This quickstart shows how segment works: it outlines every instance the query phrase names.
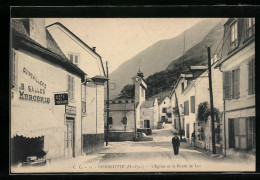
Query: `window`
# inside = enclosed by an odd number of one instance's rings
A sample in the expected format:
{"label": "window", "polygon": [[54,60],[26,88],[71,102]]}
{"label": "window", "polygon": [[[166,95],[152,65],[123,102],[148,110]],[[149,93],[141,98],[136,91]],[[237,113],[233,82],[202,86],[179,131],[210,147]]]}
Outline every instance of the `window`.
{"label": "window", "polygon": [[255,94],[255,60],[253,59],[249,61],[248,66],[248,92],[249,96],[251,94]]}
{"label": "window", "polygon": [[108,118],[108,123],[111,124],[113,124],[113,118],[111,117]]}
{"label": "window", "polygon": [[167,113],[168,118],[172,118],[172,114],[171,113]]}
{"label": "window", "polygon": [[235,99],[239,98],[240,92],[240,84],[239,86],[240,82],[240,69],[238,68],[239,69],[232,70],[232,81],[231,79],[232,83],[232,98]]}
{"label": "window", "polygon": [[184,104],[184,115],[189,115],[189,101],[185,101]]}
{"label": "window", "polygon": [[127,100],[124,102],[128,103],[128,100]]}
{"label": "window", "polygon": [[184,90],[184,83],[183,81],[181,85],[182,87],[182,93]]}
{"label": "window", "polygon": [[74,77],[70,75],[67,76],[68,88],[68,95],[69,97],[68,96],[69,100],[74,100]]}
{"label": "window", "polygon": [[82,113],[86,113],[86,85],[84,84],[82,84]]}
{"label": "window", "polygon": [[243,118],[229,119],[229,147],[231,148],[248,150],[251,149],[255,149],[255,117],[250,117],[248,118]]}
{"label": "window", "polygon": [[224,98],[227,99],[235,99],[240,97],[240,70],[238,67],[237,69],[230,71],[224,72],[223,75],[223,86]]}
{"label": "window", "polygon": [[163,108],[162,111],[162,113],[167,113],[167,108]]}
{"label": "window", "polygon": [[190,96],[191,108],[191,113],[195,113],[195,96]]}
{"label": "window", "polygon": [[164,122],[165,122],[166,119],[165,116],[161,116],[161,121]]}
{"label": "window", "polygon": [[71,62],[77,66],[79,65],[79,55],[77,54],[71,54],[73,53],[69,54],[69,58],[70,62]]}
{"label": "window", "polygon": [[12,88],[15,88],[17,84],[17,55],[15,50],[13,49],[12,48],[11,55],[11,78]]}
{"label": "window", "polygon": [[237,21],[236,21],[231,25],[230,30],[231,28],[231,35],[230,50],[231,50],[235,49],[238,45],[238,40],[237,25]]}
{"label": "window", "polygon": [[144,97],[144,89],[142,87],[141,92],[141,97]]}
{"label": "window", "polygon": [[255,33],[255,18],[248,18],[246,21],[246,39],[252,37]]}

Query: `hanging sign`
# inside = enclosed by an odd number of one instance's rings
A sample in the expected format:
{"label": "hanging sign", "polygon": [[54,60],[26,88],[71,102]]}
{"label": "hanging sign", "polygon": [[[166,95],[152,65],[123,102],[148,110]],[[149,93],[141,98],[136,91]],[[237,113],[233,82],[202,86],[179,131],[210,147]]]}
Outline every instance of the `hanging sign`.
{"label": "hanging sign", "polygon": [[65,108],[65,113],[68,114],[72,115],[76,115],[76,108],[77,107],[73,106],[66,105]]}
{"label": "hanging sign", "polygon": [[68,94],[67,93],[63,93],[61,94],[54,94],[55,105],[64,105],[68,104]]}

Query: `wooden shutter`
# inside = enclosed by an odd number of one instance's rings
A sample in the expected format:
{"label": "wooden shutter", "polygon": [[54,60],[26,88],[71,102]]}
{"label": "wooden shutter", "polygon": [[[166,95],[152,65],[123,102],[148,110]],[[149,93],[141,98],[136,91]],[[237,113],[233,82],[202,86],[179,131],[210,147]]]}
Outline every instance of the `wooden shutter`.
{"label": "wooden shutter", "polygon": [[185,101],[184,104],[184,115],[189,115],[189,101]]}
{"label": "wooden shutter", "polygon": [[75,77],[71,76],[71,89],[72,95],[72,99],[74,99],[74,96],[75,92],[74,94],[75,90],[74,82],[74,78]]}
{"label": "wooden shutter", "polygon": [[239,98],[240,94],[240,68],[237,69],[233,72],[235,73],[234,76],[234,82],[235,80],[234,85],[234,98]]}
{"label": "wooden shutter", "polygon": [[70,83],[71,85],[70,80],[70,75],[67,75],[67,87],[69,99],[71,99],[71,86]]}
{"label": "wooden shutter", "polygon": [[253,94],[253,68],[254,70],[253,66],[253,62],[251,59],[248,64],[248,94]]}
{"label": "wooden shutter", "polygon": [[231,86],[230,79],[231,79],[230,76],[231,73],[228,71],[227,72],[223,72],[223,85],[224,99],[230,99],[231,93],[230,95],[231,89],[230,84]]}
{"label": "wooden shutter", "polygon": [[253,89],[253,94],[255,94],[255,59],[252,59],[252,70],[253,74],[252,76],[253,78],[252,77]]}
{"label": "wooden shutter", "polygon": [[191,113],[195,113],[195,96],[190,96],[191,108]]}

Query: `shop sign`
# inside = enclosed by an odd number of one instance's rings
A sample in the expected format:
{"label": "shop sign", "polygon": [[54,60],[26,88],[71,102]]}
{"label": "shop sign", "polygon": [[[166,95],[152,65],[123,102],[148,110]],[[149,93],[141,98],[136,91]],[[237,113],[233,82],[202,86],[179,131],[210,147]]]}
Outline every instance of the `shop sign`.
{"label": "shop sign", "polygon": [[54,94],[55,105],[64,105],[68,104],[68,94],[67,93],[63,93],[61,94]]}
{"label": "shop sign", "polygon": [[73,106],[66,105],[65,108],[65,113],[68,114],[72,115],[76,115],[76,108],[77,107]]}

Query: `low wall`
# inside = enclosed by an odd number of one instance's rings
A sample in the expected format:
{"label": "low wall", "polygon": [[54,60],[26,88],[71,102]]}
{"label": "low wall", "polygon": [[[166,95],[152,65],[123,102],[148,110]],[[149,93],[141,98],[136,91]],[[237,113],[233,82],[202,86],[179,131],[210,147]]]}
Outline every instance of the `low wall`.
{"label": "low wall", "polygon": [[135,133],[133,132],[128,132],[114,131],[115,132],[111,131],[109,133],[109,140],[107,141],[115,141],[113,142],[120,141],[133,141],[135,136]]}
{"label": "low wall", "polygon": [[85,153],[85,154],[93,152],[100,149],[104,147],[104,135],[103,133],[101,134],[83,134],[83,153]]}

